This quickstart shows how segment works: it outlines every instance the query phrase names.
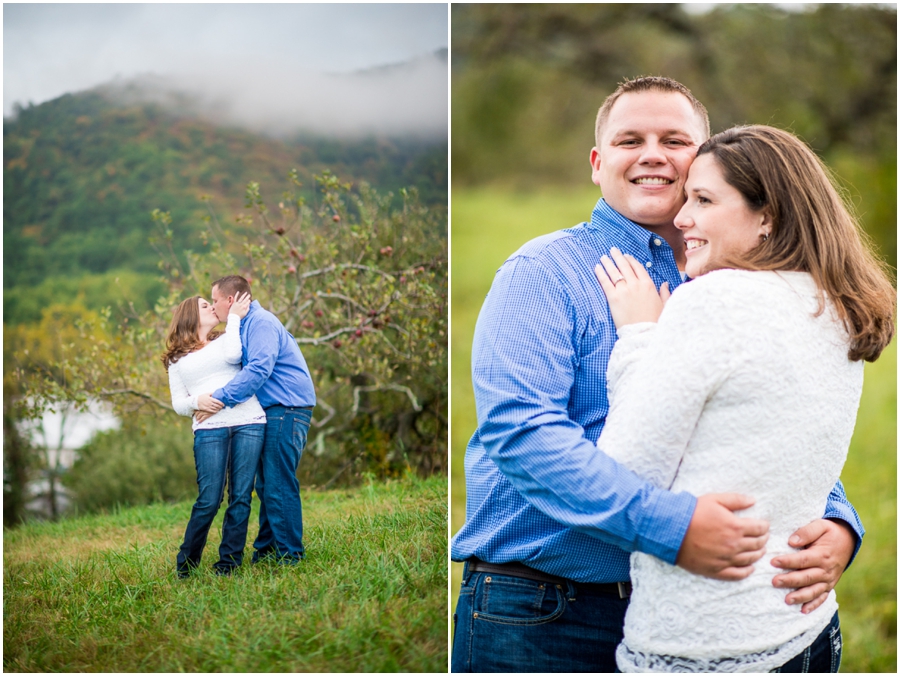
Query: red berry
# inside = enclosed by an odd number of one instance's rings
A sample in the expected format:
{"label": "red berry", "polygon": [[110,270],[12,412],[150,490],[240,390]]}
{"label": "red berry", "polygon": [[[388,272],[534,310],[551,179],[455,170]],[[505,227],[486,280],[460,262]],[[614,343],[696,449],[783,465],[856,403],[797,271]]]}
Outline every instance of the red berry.
{"label": "red berry", "polygon": [[287,269],[289,273],[295,273],[297,270],[295,266],[294,265],[290,265]]}
{"label": "red berry", "polygon": [[318,308],[315,312],[315,314],[318,318],[319,317],[323,316],[323,311],[319,309]]}
{"label": "red berry", "polygon": [[341,218],[338,214],[334,214],[332,218],[332,219],[334,222],[338,222],[342,219]]}

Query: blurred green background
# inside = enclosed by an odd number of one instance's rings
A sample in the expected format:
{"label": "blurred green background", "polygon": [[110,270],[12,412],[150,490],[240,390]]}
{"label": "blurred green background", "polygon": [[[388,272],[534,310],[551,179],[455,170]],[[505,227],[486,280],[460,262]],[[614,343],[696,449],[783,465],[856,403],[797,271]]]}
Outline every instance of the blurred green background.
{"label": "blurred green background", "polygon": [[[607,4],[599,5],[452,5],[451,378],[451,533],[457,532],[465,518],[464,452],[476,422],[470,379],[470,349],[475,320],[497,269],[525,240],[585,221],[601,193],[590,181],[588,155],[593,143],[593,123],[598,107],[620,80],[641,75],[667,75],[687,85],[709,109],[713,133],[739,123],[765,123],[788,129],[803,138],[831,167],[882,257],[896,266],[896,8],[882,5],[795,6],[791,12],[772,5],[720,5],[707,12],[685,11],[682,5]],[[842,669],[848,672],[896,672],[896,344],[876,364],[866,365],[866,382],[855,434],[842,479],[868,531],[861,553],[837,587],[845,642]],[[461,565],[452,564],[451,609],[455,608]]]}

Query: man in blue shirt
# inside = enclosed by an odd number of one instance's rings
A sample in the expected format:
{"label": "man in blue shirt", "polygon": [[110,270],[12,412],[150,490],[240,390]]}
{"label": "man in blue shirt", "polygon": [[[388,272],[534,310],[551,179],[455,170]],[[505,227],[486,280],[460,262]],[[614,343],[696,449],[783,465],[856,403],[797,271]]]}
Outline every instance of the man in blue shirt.
{"label": "man in blue shirt", "polygon": [[[466,451],[467,521],[452,540],[452,559],[466,562],[454,624],[452,671],[613,672],[630,590],[628,552],[642,551],[698,574],[722,580],[744,579],[763,555],[769,524],[733,514],[754,504],[752,496],[675,494],[654,488],[595,448],[609,408],[605,388],[607,362],[616,338],[615,327],[592,268],[614,246],[643,262],[656,283],[673,289],[682,282],[685,244],[673,221],[683,203],[683,184],[699,145],[710,135],[706,110],[683,85],[665,78],[643,78],[622,84],[600,109],[591,160],[593,180],[603,191],[589,222],[531,240],[511,256],[497,273],[476,324],[471,367],[479,423]],[[823,518],[799,530],[789,543],[804,550],[772,561],[774,565],[791,571],[773,578],[775,586],[795,589],[785,599],[809,612],[822,602],[857,550],[863,527],[838,483]]]}
{"label": "man in blue shirt", "polygon": [[[253,563],[269,558],[285,564],[295,564],[305,556],[302,538],[302,511],[297,470],[304,447],[316,398],[308,367],[296,341],[275,315],[262,308],[258,301],[254,299],[246,316],[241,320],[242,370],[225,387],[198,398],[199,410],[214,413],[223,406],[233,406],[256,395],[267,416],[265,441],[257,472],[255,488],[261,503],[259,515],[259,533],[254,543]],[[224,318],[236,297],[250,292],[249,283],[242,276],[225,276],[213,283],[211,295],[217,317]]]}

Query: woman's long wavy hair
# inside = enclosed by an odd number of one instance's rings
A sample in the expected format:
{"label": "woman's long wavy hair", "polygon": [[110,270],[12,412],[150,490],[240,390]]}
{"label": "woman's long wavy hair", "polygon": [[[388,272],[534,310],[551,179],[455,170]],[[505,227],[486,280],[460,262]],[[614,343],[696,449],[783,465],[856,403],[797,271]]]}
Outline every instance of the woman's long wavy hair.
{"label": "woman's long wavy hair", "polygon": [[[166,370],[184,356],[201,348],[205,345],[200,339],[199,333],[200,323],[199,304],[200,296],[194,296],[181,302],[174,312],[167,335],[166,344],[166,352],[162,355],[161,360]],[[211,331],[207,337],[207,341],[212,341],[222,333],[218,331]]]}
{"label": "woman's long wavy hair", "polygon": [[870,241],[841,197],[829,171],[810,148],[792,134],[769,126],[750,125],[731,128],[708,139],[698,150],[698,156],[711,153],[722,170],[726,181],[740,192],[752,210],[768,212],[773,224],[769,238],[739,258],[728,261],[728,267],[755,270],[804,271],[811,274],[820,291],[819,314],[825,309],[825,294],[830,299],[850,338],[849,359],[875,361],[893,337],[896,302],[896,291],[887,265],[874,255]]}

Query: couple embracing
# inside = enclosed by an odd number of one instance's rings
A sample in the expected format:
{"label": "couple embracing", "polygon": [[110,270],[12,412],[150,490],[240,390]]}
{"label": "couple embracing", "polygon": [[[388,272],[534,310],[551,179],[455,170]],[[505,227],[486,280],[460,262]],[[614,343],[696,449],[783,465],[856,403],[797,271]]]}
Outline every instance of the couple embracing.
{"label": "couple embracing", "polygon": [[[245,278],[231,274],[212,283],[211,303],[198,296],[184,300],[174,312],[162,361],[168,371],[173,407],[178,414],[193,417],[194,453],[199,491],[177,559],[177,577],[186,578],[198,567],[210,527],[223,500],[226,481],[230,497],[224,519],[218,560],[213,567],[217,575],[230,575],[242,564],[254,487],[260,500],[259,531],[254,543],[253,564],[266,559],[292,565],[304,558],[302,515],[297,472],[316,400],[309,370],[295,339],[276,316],[251,299],[250,286]],[[214,328],[224,321],[227,327],[223,333]]]}
{"label": "couple embracing", "polygon": [[834,586],[860,547],[864,529],[840,482],[862,389],[863,361],[875,361],[893,335],[896,293],[815,154],[794,135],[768,126],[736,127],[710,137],[707,111],[686,87],[668,78],[648,77],[624,82],[599,108],[591,176],[603,192],[588,223],[536,238],[514,254],[499,268],[476,324],[471,367],[479,425],[466,451],[467,520],[452,541],[452,559],[466,562],[454,621],[453,672],[518,672],[834,672],[840,665],[841,641]]}

